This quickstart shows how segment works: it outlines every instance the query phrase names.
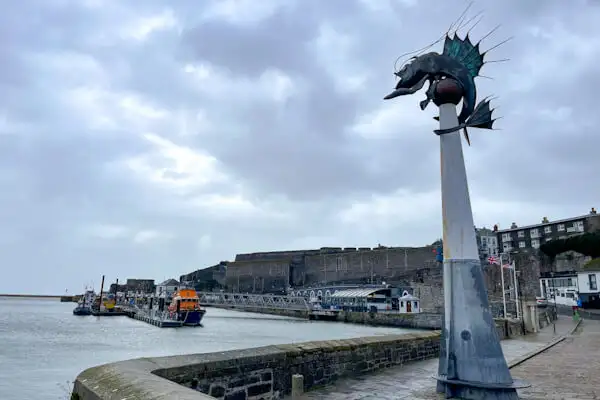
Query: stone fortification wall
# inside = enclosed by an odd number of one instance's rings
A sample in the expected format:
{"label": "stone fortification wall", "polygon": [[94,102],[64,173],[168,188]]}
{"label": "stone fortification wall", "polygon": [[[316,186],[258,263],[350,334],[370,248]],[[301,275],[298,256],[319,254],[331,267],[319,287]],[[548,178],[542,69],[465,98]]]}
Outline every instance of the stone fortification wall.
{"label": "stone fortification wall", "polygon": [[286,259],[293,260],[295,257],[299,260],[304,256],[308,254],[316,254],[320,253],[320,250],[294,250],[292,251],[283,251],[261,252],[240,254],[236,254],[235,261],[260,261],[275,260]]}
{"label": "stone fortification wall", "polygon": [[76,378],[73,394],[84,400],[137,398],[149,400],[167,398],[186,400],[211,398],[244,400],[249,399],[274,399],[291,392],[292,374],[304,375],[304,389],[309,391],[312,387],[330,383],[340,378],[367,373],[388,367],[402,365],[412,362],[437,357],[439,353],[440,340],[439,331],[401,335],[380,336],[352,339],[269,346],[258,348],[215,353],[139,359],[104,365],[86,370]]}
{"label": "stone fortification wall", "polygon": [[384,281],[390,284],[404,280],[414,271],[436,264],[434,250],[432,246],[415,248],[391,248],[359,249],[354,251],[346,249],[342,252],[307,255],[305,259],[304,284],[314,286],[329,283],[380,283]]}
{"label": "stone fortification wall", "polygon": [[[226,272],[225,281],[228,290],[247,293],[284,292],[289,287],[316,287],[326,284],[346,283],[344,284],[378,283],[384,282],[401,287],[412,287],[415,295],[421,299],[423,310],[438,312],[443,306],[442,273],[441,264],[435,261],[432,245],[418,248],[325,248],[317,250],[240,254],[236,256],[236,261],[229,264]],[[586,260],[580,257],[568,255],[558,256],[554,266],[548,267],[540,257],[537,251],[521,251],[514,255],[519,273],[520,297],[524,300],[532,300],[539,295],[539,274],[551,268],[556,271],[569,270],[577,270]],[[488,265],[484,262],[484,275],[491,303],[501,303],[502,295],[500,273],[500,266]],[[505,270],[506,287],[512,280],[512,276]]]}
{"label": "stone fortification wall", "polygon": [[225,276],[225,282],[228,290],[233,292],[242,293],[266,293],[283,292],[289,285],[289,277],[291,269],[291,261],[288,259],[268,259],[270,260],[252,261],[237,261],[229,263],[227,269]]}
{"label": "stone fortification wall", "polygon": [[431,246],[417,248],[389,248],[383,247],[373,248],[324,248],[317,250],[308,250],[238,254],[235,261],[228,264],[225,280],[228,289],[234,291],[256,293],[285,291],[289,287],[317,286],[327,283],[344,283],[351,284],[388,282],[392,284],[396,282],[405,281],[416,271],[423,268],[438,266]]}

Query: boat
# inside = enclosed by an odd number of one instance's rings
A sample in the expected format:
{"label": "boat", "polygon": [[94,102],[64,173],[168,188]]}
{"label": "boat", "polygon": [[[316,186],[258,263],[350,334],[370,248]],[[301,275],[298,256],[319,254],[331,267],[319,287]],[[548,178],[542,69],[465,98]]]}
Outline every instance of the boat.
{"label": "boat", "polygon": [[74,310],[73,309],[73,314],[79,316],[83,316],[92,315],[92,306],[96,297],[94,291],[88,289],[78,302],[78,303]]}
{"label": "boat", "polygon": [[200,305],[199,300],[200,300],[195,289],[187,288],[182,288],[174,293],[171,303],[168,308],[169,314],[172,319],[182,322],[184,326],[199,326],[203,317],[206,312]]}
{"label": "boat", "polygon": [[85,316],[90,315],[92,314],[92,310],[90,306],[86,305],[83,301],[80,301],[77,306],[73,309],[73,314],[79,316]]}

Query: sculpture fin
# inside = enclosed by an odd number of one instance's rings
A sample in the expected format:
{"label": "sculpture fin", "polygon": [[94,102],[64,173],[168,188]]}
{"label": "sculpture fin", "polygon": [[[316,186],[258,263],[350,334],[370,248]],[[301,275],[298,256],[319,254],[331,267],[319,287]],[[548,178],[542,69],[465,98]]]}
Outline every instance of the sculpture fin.
{"label": "sculpture fin", "polygon": [[472,78],[478,76],[481,69],[484,64],[484,53],[481,53],[478,43],[474,45],[470,40],[468,33],[463,40],[457,35],[453,35],[453,37],[447,36],[444,43],[444,49],[442,54],[454,59],[458,61],[467,68]]}
{"label": "sculpture fin", "polygon": [[470,141],[466,132],[466,128],[493,129],[493,124],[495,120],[492,117],[493,111],[490,107],[490,101],[487,97],[479,103],[475,108],[473,112],[465,122],[453,128],[444,129],[440,129],[433,131],[438,135],[455,132],[464,129],[465,131],[465,137],[470,144]]}
{"label": "sculpture fin", "polygon": [[464,136],[466,141],[469,146],[471,145],[470,140],[467,129],[465,127],[463,130]]}

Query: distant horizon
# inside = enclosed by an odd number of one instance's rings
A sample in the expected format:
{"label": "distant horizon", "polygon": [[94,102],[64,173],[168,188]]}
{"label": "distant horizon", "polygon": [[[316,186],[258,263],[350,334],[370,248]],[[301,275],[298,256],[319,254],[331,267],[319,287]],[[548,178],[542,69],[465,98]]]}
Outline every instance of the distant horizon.
{"label": "distant horizon", "polygon": [[59,298],[63,296],[71,296],[69,295],[61,295],[51,294],[53,295],[45,294],[35,294],[15,293],[0,293],[0,297],[19,297],[24,298],[22,297],[41,298]]}

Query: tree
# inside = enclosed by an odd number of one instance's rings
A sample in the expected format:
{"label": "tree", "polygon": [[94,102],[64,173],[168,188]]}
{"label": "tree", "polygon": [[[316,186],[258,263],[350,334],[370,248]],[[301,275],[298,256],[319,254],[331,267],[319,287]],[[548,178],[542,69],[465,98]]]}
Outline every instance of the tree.
{"label": "tree", "polygon": [[600,257],[600,232],[595,232],[593,233],[588,233],[563,239],[553,240],[544,244],[540,248],[541,252],[553,259],[559,254],[569,251],[574,251],[584,255],[592,257],[593,259]]}

